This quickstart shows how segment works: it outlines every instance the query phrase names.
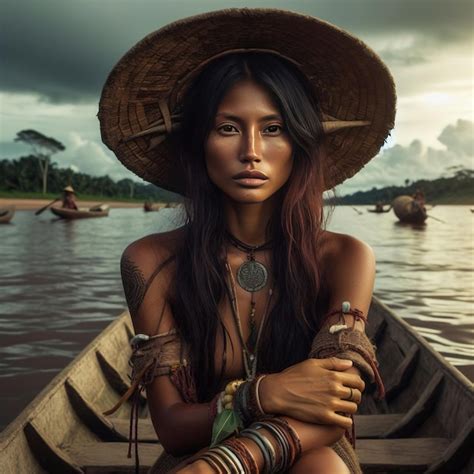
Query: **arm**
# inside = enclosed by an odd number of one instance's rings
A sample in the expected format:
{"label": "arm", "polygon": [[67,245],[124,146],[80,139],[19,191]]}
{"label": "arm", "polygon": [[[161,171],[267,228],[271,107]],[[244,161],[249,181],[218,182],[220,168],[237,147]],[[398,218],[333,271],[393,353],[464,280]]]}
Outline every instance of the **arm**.
{"label": "arm", "polygon": [[[351,428],[353,420],[337,412],[355,414],[365,384],[359,376],[359,370],[349,361],[333,357],[329,359],[311,359],[291,367],[280,373],[268,375],[260,384],[261,402],[266,413],[279,415],[285,418],[300,436],[303,453],[325,446],[331,446],[343,436],[345,431]],[[324,274],[331,290],[329,309],[340,308],[343,301],[350,301],[352,307],[360,309],[363,313],[367,314],[372,295],[375,272],[375,260],[372,250],[360,241],[347,236],[339,236],[336,247],[326,254],[324,267],[330,270]],[[204,461],[198,461],[178,472],[182,474],[191,474],[205,473],[209,467]],[[259,449],[252,441],[245,438],[244,442],[250,450],[261,470],[264,462]],[[353,387],[354,402],[347,401],[348,387]],[[354,324],[355,330],[364,331],[364,323],[360,321]],[[334,317],[326,322],[326,327],[338,322],[338,316]],[[352,316],[346,316],[346,324],[351,328],[354,322]]]}
{"label": "arm", "polygon": [[[122,281],[135,332],[150,335],[166,332],[174,328],[173,317],[167,299],[169,284],[173,277],[174,263],[169,264],[154,275],[158,266],[173,254],[169,234],[161,234],[147,237],[132,244],[125,250],[121,262]],[[159,376],[146,386],[148,403],[153,424],[165,451],[176,456],[193,452],[209,444],[212,430],[212,421],[209,415],[209,404],[192,404],[184,403],[180,394],[168,376]]]}
{"label": "arm", "polygon": [[[341,367],[337,358],[326,359],[325,371],[321,371],[321,364],[325,361],[314,359],[297,364],[280,373],[268,375],[260,385],[265,412],[289,416],[302,421],[312,423],[335,424],[344,429],[350,428],[350,419],[343,417],[346,421],[337,418],[335,412],[354,413],[354,406],[348,406],[344,399],[348,397],[352,388],[354,401],[360,403],[361,393],[365,386],[356,367]],[[330,289],[329,309],[340,308],[343,301],[350,301],[352,307],[360,309],[363,313],[367,314],[372,295],[375,272],[375,258],[371,248],[354,238],[338,234],[332,234],[334,237],[323,245],[324,255],[321,265],[325,270],[324,276]],[[355,323],[355,330],[364,331],[364,323],[360,321]],[[338,322],[338,317],[334,316],[325,324],[329,326]],[[346,318],[346,324],[351,328],[354,322],[349,314]],[[345,406],[341,407],[342,402]]]}

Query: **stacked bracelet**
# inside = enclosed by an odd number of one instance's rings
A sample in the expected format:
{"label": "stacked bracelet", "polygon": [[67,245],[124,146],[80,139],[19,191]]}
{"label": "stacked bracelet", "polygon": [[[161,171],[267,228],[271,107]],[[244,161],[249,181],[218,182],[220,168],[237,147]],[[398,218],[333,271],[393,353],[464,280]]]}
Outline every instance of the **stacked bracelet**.
{"label": "stacked bracelet", "polygon": [[[298,459],[301,454],[301,442],[296,432],[289,424],[286,420],[278,418],[267,418],[263,421],[254,423],[248,428],[241,432],[241,436],[248,438],[255,442],[261,452],[264,459],[264,472],[277,472],[286,471]],[[274,441],[274,446],[270,441],[264,431],[270,434]]]}
{"label": "stacked bracelet", "polygon": [[259,389],[261,382],[266,375],[264,374],[258,376],[254,379],[240,384],[234,395],[233,404],[234,409],[243,422],[244,426],[248,426],[252,421],[257,420],[267,415],[264,411],[261,404]]}

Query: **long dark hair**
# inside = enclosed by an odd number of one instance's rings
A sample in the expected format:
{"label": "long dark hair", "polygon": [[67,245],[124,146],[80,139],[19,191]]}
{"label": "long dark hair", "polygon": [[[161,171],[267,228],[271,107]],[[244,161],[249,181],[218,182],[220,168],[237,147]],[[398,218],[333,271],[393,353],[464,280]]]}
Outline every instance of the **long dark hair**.
{"label": "long dark hair", "polygon": [[208,400],[217,389],[219,378],[215,376],[215,343],[217,331],[222,331],[227,342],[224,326],[219,319],[218,305],[226,295],[225,270],[222,252],[226,225],[220,190],[210,181],[205,167],[204,146],[214,122],[218,106],[228,90],[239,81],[249,78],[266,88],[278,105],[293,146],[293,167],[289,180],[279,192],[280,203],[270,220],[267,235],[272,241],[272,267],[277,298],[264,329],[259,354],[259,372],[276,372],[306,358],[317,323],[321,306],[321,284],[318,263],[318,238],[322,230],[323,216],[322,192],[324,187],[321,162],[323,133],[317,97],[303,74],[290,62],[276,55],[265,53],[228,54],[215,60],[203,69],[189,89],[183,104],[183,124],[175,142],[186,180],[186,202],[187,222],[184,243],[177,253],[175,283],[170,302],[177,327],[189,350],[200,402]]}

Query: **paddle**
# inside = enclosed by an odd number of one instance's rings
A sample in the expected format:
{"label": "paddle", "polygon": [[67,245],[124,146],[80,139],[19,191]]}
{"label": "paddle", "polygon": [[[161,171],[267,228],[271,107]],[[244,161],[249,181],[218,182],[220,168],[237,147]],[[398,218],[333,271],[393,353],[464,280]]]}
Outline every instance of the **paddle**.
{"label": "paddle", "polygon": [[351,207],[352,209],[360,215],[364,213],[360,211],[359,210],[352,206]]}
{"label": "paddle", "polygon": [[43,212],[49,207],[53,204],[61,199],[62,198],[57,198],[39,210],[35,212],[35,214],[36,216],[41,214]]}
{"label": "paddle", "polygon": [[442,223],[446,223],[446,221],[442,220],[431,215],[427,215],[427,217],[428,217],[435,220],[440,222]]}

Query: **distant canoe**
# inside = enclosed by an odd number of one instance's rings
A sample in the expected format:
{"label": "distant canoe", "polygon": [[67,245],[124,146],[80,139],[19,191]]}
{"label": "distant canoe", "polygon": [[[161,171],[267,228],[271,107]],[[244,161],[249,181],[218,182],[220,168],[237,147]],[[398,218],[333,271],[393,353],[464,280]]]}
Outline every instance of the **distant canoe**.
{"label": "distant canoe", "polygon": [[410,196],[403,195],[393,199],[392,206],[395,214],[401,222],[416,224],[420,224],[424,223],[427,218],[426,208],[422,205],[421,205]]}
{"label": "distant canoe", "polygon": [[15,212],[15,206],[11,206],[4,208],[0,208],[0,223],[9,223],[13,217]]}
{"label": "distant canoe", "polygon": [[392,208],[392,206],[389,206],[389,207],[381,209],[368,209],[367,211],[371,213],[388,213]]}
{"label": "distant canoe", "polygon": [[[386,398],[380,402],[368,387],[355,418],[357,439],[356,450],[365,473],[417,473],[422,472],[472,474],[474,467],[474,457],[472,453],[472,435],[474,428],[474,394],[472,384],[432,349],[424,339],[378,300],[374,297],[369,314],[368,334],[377,346],[381,373],[386,389]],[[115,405],[130,386],[128,359],[130,355],[129,340],[133,334],[128,312],[117,318],[60,373],[47,386],[0,435],[0,448],[3,472],[36,474],[53,473],[134,473],[134,460],[127,457],[131,403],[126,401],[113,416],[104,416],[103,412]],[[141,397],[138,419],[138,438],[140,461],[140,473],[145,473],[163,451],[151,422],[144,397]]]}
{"label": "distant canoe", "polygon": [[157,212],[166,206],[165,205],[164,203],[144,203],[144,211],[147,212]]}
{"label": "distant canoe", "polygon": [[90,218],[107,217],[109,213],[109,206],[106,205],[95,208],[74,210],[75,209],[70,209],[55,207],[50,208],[51,212],[57,216],[66,219],[77,219]]}

